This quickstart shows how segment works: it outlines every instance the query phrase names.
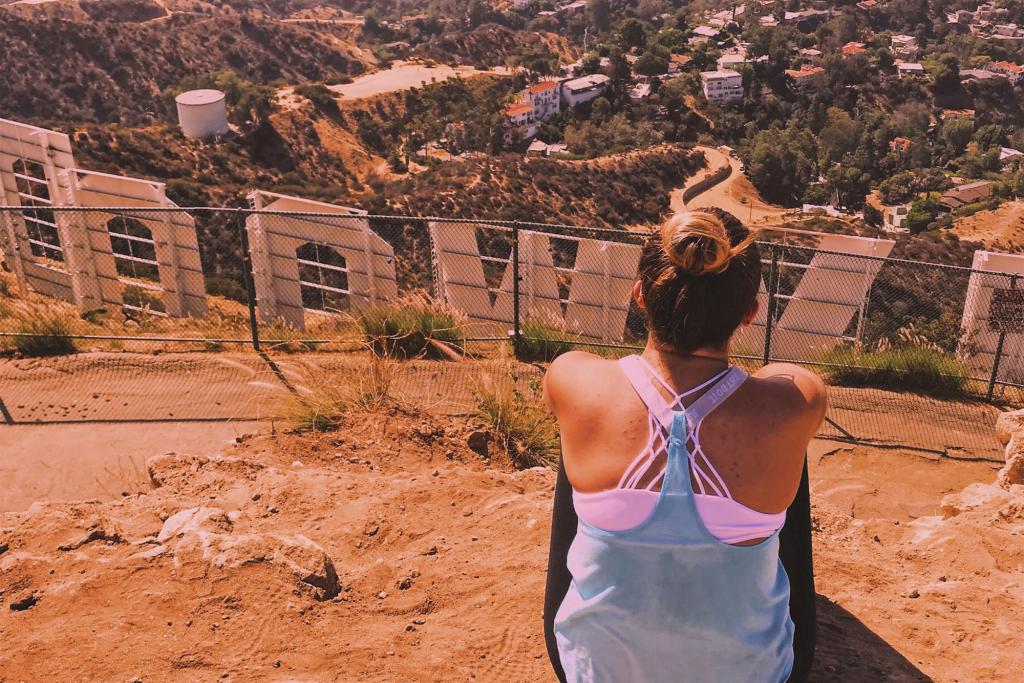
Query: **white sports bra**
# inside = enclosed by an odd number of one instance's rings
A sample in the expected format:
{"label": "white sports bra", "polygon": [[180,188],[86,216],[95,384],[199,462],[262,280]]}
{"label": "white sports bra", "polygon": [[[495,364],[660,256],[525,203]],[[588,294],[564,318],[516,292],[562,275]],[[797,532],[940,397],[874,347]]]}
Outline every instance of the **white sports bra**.
{"label": "white sports bra", "polygon": [[[703,419],[735,391],[748,376],[742,369],[733,366],[699,386],[683,393],[676,393],[641,356],[633,355],[620,360],[621,367],[649,412],[650,435],[647,444],[627,468],[615,488],[595,493],[573,492],[574,505],[579,518],[591,526],[608,531],[623,531],[637,527],[650,517],[660,497],[660,484],[665,474],[668,436],[674,409],[682,407],[683,399],[703,391],[685,410],[690,425],[689,454],[691,472],[696,483],[695,500],[700,518],[710,533],[722,542],[732,544],[769,537],[784,525],[786,513],[770,514],[754,510],[734,500],[725,483],[700,447],[699,432]],[[662,390],[674,398],[670,403],[664,396]],[[651,382],[652,377],[660,387]]]}

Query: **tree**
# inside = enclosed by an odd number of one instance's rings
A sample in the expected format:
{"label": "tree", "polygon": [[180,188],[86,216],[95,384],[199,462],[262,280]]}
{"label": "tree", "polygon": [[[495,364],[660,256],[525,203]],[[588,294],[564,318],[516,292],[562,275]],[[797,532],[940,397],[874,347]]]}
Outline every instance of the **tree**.
{"label": "tree", "polygon": [[841,161],[843,157],[855,151],[859,142],[860,129],[856,121],[846,112],[836,107],[830,107],[826,113],[826,124],[819,134],[819,147],[821,154],[821,164],[826,166],[832,163]]}
{"label": "tree", "polygon": [[951,159],[964,153],[968,144],[971,140],[973,136],[973,125],[970,121],[961,119],[952,119],[944,121],[940,133],[940,138],[945,147],[947,158]]}
{"label": "tree", "polygon": [[593,26],[598,33],[607,33],[610,29],[610,13],[609,0],[589,0],[588,5],[588,10]]}
{"label": "tree", "polygon": [[559,59],[557,55],[542,47],[524,49],[514,60],[518,65],[526,70],[532,80],[536,80],[541,77],[553,75],[556,71],[559,63]]}
{"label": "tree", "polygon": [[620,44],[624,50],[644,47],[647,39],[647,31],[644,23],[635,18],[627,18],[619,25],[619,40]]}
{"label": "tree", "polygon": [[997,124],[990,124],[979,128],[974,135],[974,139],[983,150],[996,146],[1001,146],[1005,144],[1007,140],[1007,135],[1005,129],[1001,126]]}
{"label": "tree", "polygon": [[941,56],[939,60],[939,65],[933,77],[933,88],[936,94],[943,95],[951,94],[957,91],[960,87],[960,78],[959,63],[956,56],[947,53]]}
{"label": "tree", "polygon": [[668,69],[669,63],[667,55],[650,51],[645,51],[638,59],[634,66],[636,73],[647,76],[653,76],[666,73]]}
{"label": "tree", "polygon": [[817,152],[813,136],[807,129],[792,125],[787,128],[774,127],[757,133],[750,142],[746,151],[745,158],[748,177],[769,201],[792,204],[801,198],[807,186],[817,178],[816,165]]}

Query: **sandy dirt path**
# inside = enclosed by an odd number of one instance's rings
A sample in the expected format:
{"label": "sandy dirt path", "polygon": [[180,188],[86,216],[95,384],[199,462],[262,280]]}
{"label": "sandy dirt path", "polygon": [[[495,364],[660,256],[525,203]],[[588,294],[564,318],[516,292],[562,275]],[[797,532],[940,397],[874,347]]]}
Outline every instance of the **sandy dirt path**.
{"label": "sandy dirt path", "polygon": [[[786,214],[789,210],[765,202],[744,174],[741,161],[717,148],[700,146],[696,148],[704,153],[707,159],[707,168],[689,180],[683,187],[675,189],[670,195],[670,206],[673,212],[715,207],[725,210],[749,224],[763,223],[776,220]],[[689,188],[727,165],[733,167],[729,177],[693,198],[689,203],[683,203],[683,194]]]}
{"label": "sandy dirt path", "polygon": [[148,458],[167,452],[193,453],[199,455],[215,455],[245,434],[269,431],[270,423],[241,421],[217,423],[149,423],[25,425],[0,426],[0,478],[4,483],[0,490],[0,512],[24,511],[37,501],[81,500],[94,499],[109,500],[147,490],[149,486],[145,463]]}

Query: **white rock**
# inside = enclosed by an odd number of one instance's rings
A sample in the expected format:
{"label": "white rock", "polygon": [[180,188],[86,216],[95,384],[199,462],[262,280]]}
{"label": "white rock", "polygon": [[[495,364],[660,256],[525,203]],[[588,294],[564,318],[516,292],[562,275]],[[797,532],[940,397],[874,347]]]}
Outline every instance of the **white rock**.
{"label": "white rock", "polygon": [[222,509],[216,508],[190,508],[179,512],[167,519],[157,537],[157,542],[162,543],[174,537],[199,530],[206,522],[219,522],[222,527],[227,520]]}

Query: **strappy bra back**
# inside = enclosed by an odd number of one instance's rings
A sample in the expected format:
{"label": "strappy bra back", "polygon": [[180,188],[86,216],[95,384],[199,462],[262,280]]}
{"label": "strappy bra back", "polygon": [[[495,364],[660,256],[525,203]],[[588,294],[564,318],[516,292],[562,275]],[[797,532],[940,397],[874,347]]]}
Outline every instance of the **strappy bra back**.
{"label": "strappy bra back", "polygon": [[770,536],[784,525],[785,513],[771,514],[754,510],[735,500],[728,486],[702,448],[700,441],[701,427],[705,418],[728,399],[748,377],[741,368],[732,366],[694,388],[678,393],[640,356],[634,355],[621,359],[620,366],[638,395],[648,409],[649,437],[645,446],[626,468],[615,488],[597,493],[573,492],[577,513],[583,521],[599,529],[619,531],[640,525],[653,511],[666,473],[668,440],[674,414],[681,411],[685,413],[688,427],[687,450],[696,503],[701,519],[713,536],[726,543],[741,543]]}

